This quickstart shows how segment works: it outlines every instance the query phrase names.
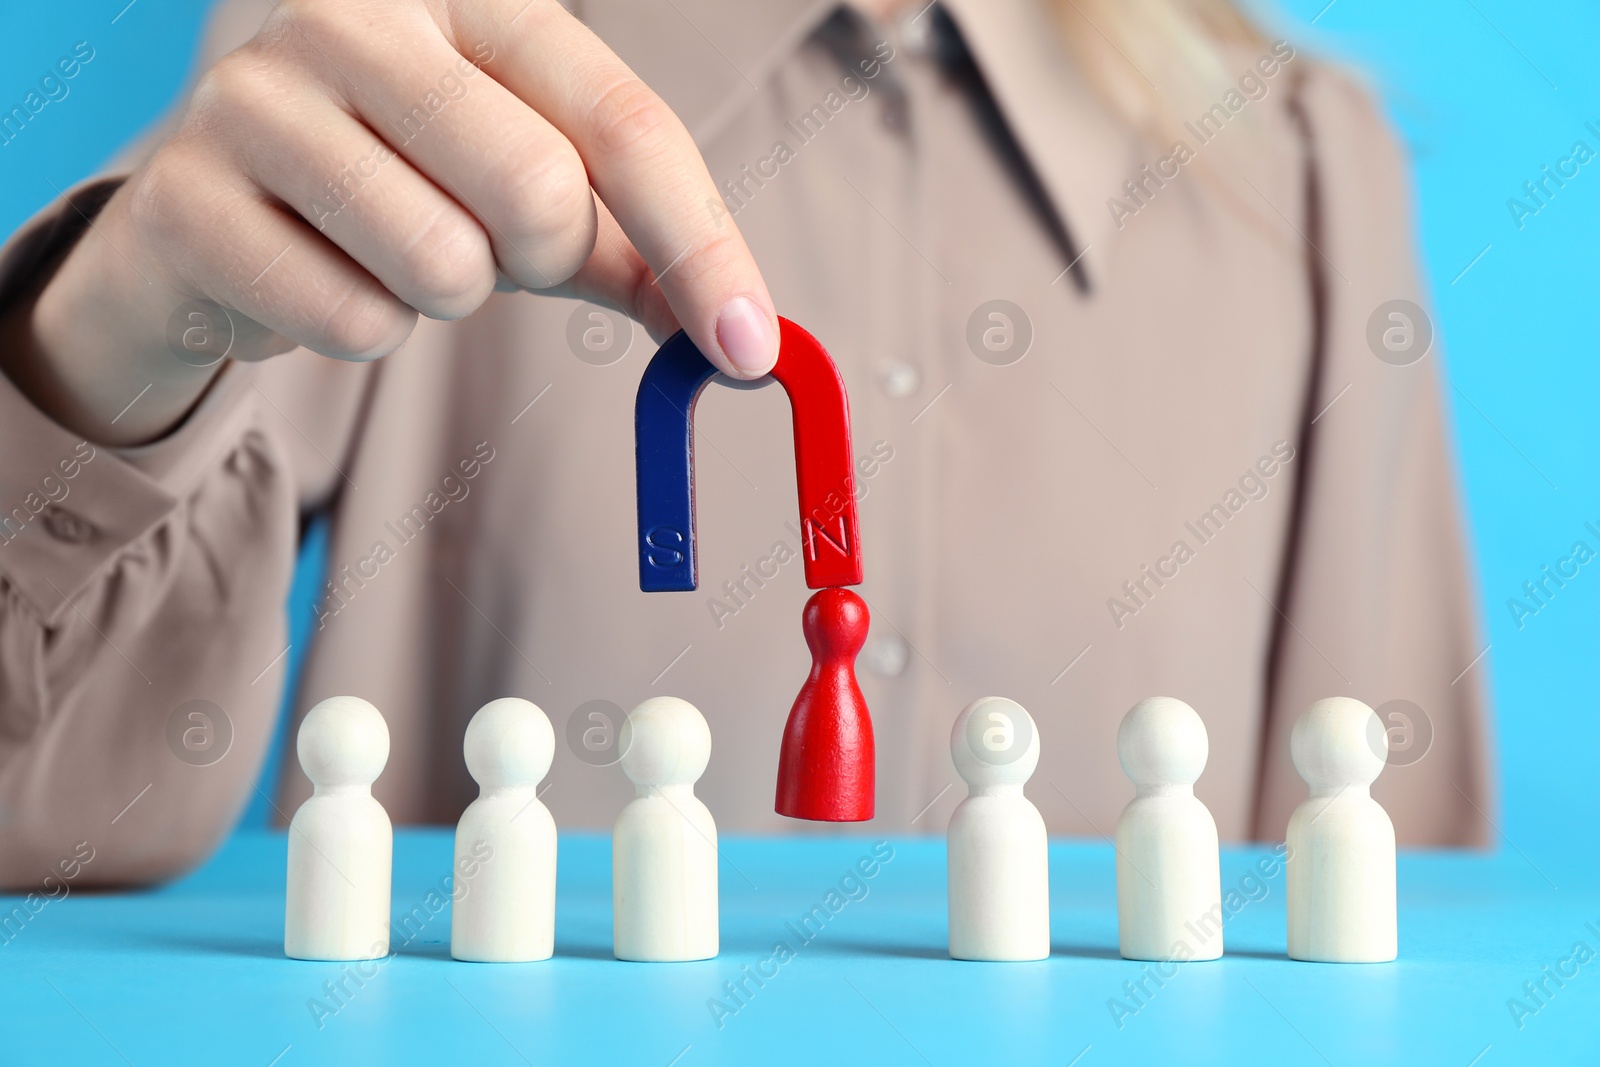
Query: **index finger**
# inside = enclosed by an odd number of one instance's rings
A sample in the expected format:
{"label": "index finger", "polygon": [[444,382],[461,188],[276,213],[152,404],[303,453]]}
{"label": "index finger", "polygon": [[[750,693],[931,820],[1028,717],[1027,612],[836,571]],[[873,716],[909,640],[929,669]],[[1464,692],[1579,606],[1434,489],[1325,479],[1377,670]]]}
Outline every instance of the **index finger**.
{"label": "index finger", "polygon": [[672,110],[591,31],[553,0],[495,0],[458,11],[453,28],[458,48],[467,37],[502,43],[484,69],[568,137],[584,161],[592,186],[646,262],[682,326],[705,355],[723,371],[744,379],[768,372],[777,359],[779,336],[775,311],[765,283],[740,232],[725,212],[707,211],[707,204],[721,205],[721,197],[691,136]]}

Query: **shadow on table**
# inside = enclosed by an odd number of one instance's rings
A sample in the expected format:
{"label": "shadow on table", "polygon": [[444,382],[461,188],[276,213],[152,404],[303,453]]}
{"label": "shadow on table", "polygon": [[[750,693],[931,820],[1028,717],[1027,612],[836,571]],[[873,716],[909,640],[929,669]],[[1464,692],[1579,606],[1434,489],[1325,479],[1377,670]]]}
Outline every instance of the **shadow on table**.
{"label": "shadow on table", "polygon": [[1278,950],[1277,951],[1256,949],[1236,949],[1224,946],[1223,959],[1234,958],[1243,958],[1281,962],[1289,961],[1286,951]]}
{"label": "shadow on table", "polygon": [[608,943],[604,944],[574,943],[557,941],[554,950],[556,958],[572,958],[616,962],[612,946]]}
{"label": "shadow on table", "polygon": [[391,943],[391,951],[408,958],[435,959],[448,961],[451,959],[449,941],[414,941],[407,943]]}
{"label": "shadow on table", "polygon": [[[942,944],[910,944],[849,940],[838,940],[808,947],[807,952],[814,952],[820,955],[871,955],[898,958],[950,961],[947,945]],[[1101,945],[1088,946],[1052,943],[1050,958],[1079,958],[1121,960],[1119,950]],[[1236,955],[1250,955],[1265,958],[1283,958],[1269,953],[1236,953]]]}
{"label": "shadow on table", "polygon": [[[1124,960],[1117,948],[1102,946],[1086,946],[1059,944],[1053,944],[1051,949],[1052,957],[1084,958],[1105,959],[1137,964],[1153,961]],[[1257,949],[1243,949],[1225,948],[1222,959],[1241,958],[1264,960],[1279,962],[1287,960],[1286,952]],[[1193,962],[1203,964],[1217,961],[1206,960]]]}
{"label": "shadow on table", "polygon": [[282,960],[287,958],[284,954],[284,945],[281,937],[246,937],[216,938],[149,935],[128,932],[121,935],[122,941],[135,947],[164,952],[184,953],[236,957],[250,957]]}
{"label": "shadow on table", "polygon": [[800,951],[809,954],[844,956],[867,955],[913,959],[948,959],[948,953],[943,945],[910,944],[849,940],[838,940],[825,943],[819,942],[807,946]]}
{"label": "shadow on table", "polygon": [[1051,943],[1051,957],[1107,959],[1114,960],[1122,960],[1119,949],[1102,945],[1079,945]]}

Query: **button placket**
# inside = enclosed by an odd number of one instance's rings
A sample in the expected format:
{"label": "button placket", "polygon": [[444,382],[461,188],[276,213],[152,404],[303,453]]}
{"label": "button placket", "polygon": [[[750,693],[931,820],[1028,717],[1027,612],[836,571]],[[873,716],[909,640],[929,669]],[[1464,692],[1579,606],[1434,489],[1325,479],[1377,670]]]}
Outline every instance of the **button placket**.
{"label": "button placket", "polygon": [[893,678],[902,675],[909,663],[910,649],[904,638],[892,633],[875,635],[867,642],[858,660],[870,673],[883,678]]}
{"label": "button placket", "polygon": [[46,531],[52,538],[63,543],[76,545],[88,543],[96,537],[97,530],[94,525],[72,511],[58,505],[50,505],[41,512],[40,520]]}
{"label": "button placket", "polygon": [[915,365],[899,359],[889,359],[879,365],[877,374],[878,382],[885,395],[894,400],[902,400],[916,393],[921,383],[921,374]]}

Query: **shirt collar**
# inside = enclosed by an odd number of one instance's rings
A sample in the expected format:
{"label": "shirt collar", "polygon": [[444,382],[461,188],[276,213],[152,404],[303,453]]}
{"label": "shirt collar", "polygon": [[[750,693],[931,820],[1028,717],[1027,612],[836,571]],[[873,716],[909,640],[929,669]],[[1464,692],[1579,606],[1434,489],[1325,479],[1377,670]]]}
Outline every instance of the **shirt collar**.
{"label": "shirt collar", "polygon": [[[1068,53],[1064,33],[1043,0],[942,0],[978,65],[1015,138],[1034,168],[1048,198],[1075,238],[1091,279],[1098,284],[1106,275],[1118,232],[1106,203],[1139,168],[1138,137],[1109,113]],[[577,13],[674,108],[701,144],[712,138],[744,108],[770,73],[793,54],[839,6],[836,0],[674,0],[644,5],[633,0],[582,0]]]}
{"label": "shirt collar", "polygon": [[1076,240],[1091,280],[1098,285],[1106,276],[1118,231],[1106,204],[1138,170],[1140,142],[1135,133],[1111,115],[1067,51],[1065,33],[1043,0],[942,0],[975,59],[1014,136],[1036,170],[1043,188]]}

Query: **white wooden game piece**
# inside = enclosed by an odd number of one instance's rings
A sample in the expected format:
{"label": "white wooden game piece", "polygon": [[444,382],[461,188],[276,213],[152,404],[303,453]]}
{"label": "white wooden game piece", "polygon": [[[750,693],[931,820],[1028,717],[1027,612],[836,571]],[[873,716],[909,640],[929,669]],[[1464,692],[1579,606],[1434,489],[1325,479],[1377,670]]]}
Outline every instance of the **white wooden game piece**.
{"label": "white wooden game piece", "polygon": [[692,704],[674,697],[653,697],[630,712],[618,734],[622,768],[637,789],[637,796],[626,805],[614,826],[613,841],[614,956],[622,960],[663,962],[708,959],[719,952],[717,828],[709,811],[692,790],[708,764],[712,741],[706,720]]}
{"label": "white wooden game piece", "polygon": [[551,814],[537,796],[537,788],[551,768],[555,744],[553,728],[544,712],[530,701],[503,697],[481,707],[467,726],[463,748],[467,768],[480,787],[480,794],[463,813],[456,830],[450,952],[454,959],[477,962],[521,962],[547,959],[553,956],[557,830]]}
{"label": "white wooden game piece", "polygon": [[1389,741],[1382,722],[1369,706],[1351,698],[1336,697],[1318,701],[1298,720],[1291,735],[1291,754],[1296,769],[1310,787],[1310,798],[1297,808],[1289,821],[1286,859],[1288,954],[1292,959],[1321,962],[1387,962],[1397,957],[1396,846],[1392,821],[1370,794],[1369,787],[1386,765]]}
{"label": "white wooden game piece", "polygon": [[971,703],[954,721],[950,745],[956,769],[970,791],[952,814],[947,831],[949,898],[949,953],[955,960],[1020,961],[1047,959],[1050,949],[1047,834],[1041,815],[1022,790],[1038,764],[1040,743],[1031,715],[1016,702],[1000,697],[986,697]]}
{"label": "white wooden game piece", "polygon": [[1117,746],[1120,763],[1136,789],[1136,796],[1121,813],[1116,828],[1119,952],[1126,959],[1160,961],[1217,959],[1224,953],[1218,832],[1212,816],[1192,790],[1208,759],[1208,737],[1202,720],[1188,704],[1168,696],[1143,700],[1126,714],[1118,730]]}
{"label": "white wooden game piece", "polygon": [[315,791],[298,809],[291,822],[288,844],[285,932],[285,954],[294,959],[337,961],[376,959],[389,954],[393,831],[382,805],[371,796],[370,787],[387,762],[390,744],[388,729],[379,711],[366,700],[344,696],[323,700],[308,712],[297,733],[297,755]]}

